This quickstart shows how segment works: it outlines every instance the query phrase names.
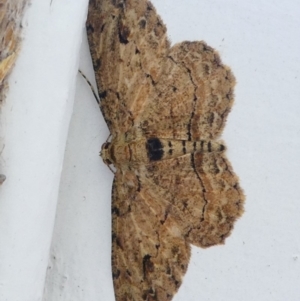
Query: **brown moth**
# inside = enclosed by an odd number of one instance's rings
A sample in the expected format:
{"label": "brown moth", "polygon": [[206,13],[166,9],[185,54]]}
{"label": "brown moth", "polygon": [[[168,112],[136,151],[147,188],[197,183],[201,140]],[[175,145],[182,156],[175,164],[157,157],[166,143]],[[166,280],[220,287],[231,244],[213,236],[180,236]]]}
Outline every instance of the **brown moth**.
{"label": "brown moth", "polygon": [[223,65],[216,51],[203,42],[184,42],[171,46],[167,38],[166,28],[150,1],[143,0],[90,0],[87,24],[87,32],[100,99],[100,107],[111,133],[111,141],[103,144],[101,155],[106,164],[113,164],[116,169],[112,192],[112,267],[116,301],[171,300],[181,284],[189,262],[191,244],[203,248],[224,243],[225,238],[229,236],[235,221],[243,212],[244,194],[238,183],[238,179],[225,155],[225,146],[218,140],[233,102],[234,77],[229,68]]}

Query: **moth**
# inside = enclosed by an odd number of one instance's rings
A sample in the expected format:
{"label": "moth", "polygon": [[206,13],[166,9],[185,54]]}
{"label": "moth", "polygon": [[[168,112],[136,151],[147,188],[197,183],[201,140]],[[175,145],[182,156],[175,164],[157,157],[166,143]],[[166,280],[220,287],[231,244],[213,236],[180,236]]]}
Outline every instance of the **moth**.
{"label": "moth", "polygon": [[166,27],[151,2],[144,0],[90,0],[87,23],[87,33],[100,99],[100,107],[111,134],[111,140],[102,145],[101,157],[107,165],[113,164],[116,168],[112,190],[112,272],[116,301],[170,301],[179,288],[188,267],[191,245],[204,248],[223,243],[230,233],[236,220],[243,212],[244,195],[237,177],[225,155],[225,144],[218,140],[233,102],[233,89],[236,81],[229,68],[223,65],[217,52],[204,42],[184,42],[171,46],[167,36]]}

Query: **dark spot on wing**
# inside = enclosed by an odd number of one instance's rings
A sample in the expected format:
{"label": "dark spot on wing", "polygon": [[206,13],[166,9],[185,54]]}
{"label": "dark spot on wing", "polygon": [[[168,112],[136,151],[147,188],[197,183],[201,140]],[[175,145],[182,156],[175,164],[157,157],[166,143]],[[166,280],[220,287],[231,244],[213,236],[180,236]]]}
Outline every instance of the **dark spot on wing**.
{"label": "dark spot on wing", "polygon": [[118,216],[120,215],[119,209],[116,207],[112,207],[112,214],[114,214]]}
{"label": "dark spot on wing", "polygon": [[129,42],[128,39],[128,38],[130,34],[130,29],[126,26],[125,26],[120,22],[118,27],[119,31],[119,40],[121,44],[127,44]]}
{"label": "dark spot on wing", "polygon": [[207,119],[208,123],[212,126],[214,122],[214,116],[215,118],[214,113],[211,113],[208,117]]}
{"label": "dark spot on wing", "polygon": [[152,261],[151,260],[151,256],[149,255],[145,255],[143,259],[143,270],[144,278],[147,278],[147,275],[152,272],[154,271],[154,265]]}
{"label": "dark spot on wing", "polygon": [[94,32],[94,27],[90,24],[89,23],[86,27],[88,35],[89,34]]}
{"label": "dark spot on wing", "polygon": [[139,21],[138,25],[139,25],[141,29],[144,29],[146,26],[146,20],[143,19]]}
{"label": "dark spot on wing", "polygon": [[117,270],[117,271],[113,273],[113,277],[114,279],[118,279],[120,275],[120,270]]}
{"label": "dark spot on wing", "polygon": [[94,63],[94,68],[95,72],[99,70],[101,66],[101,61],[99,58],[95,60]]}
{"label": "dark spot on wing", "polygon": [[104,92],[100,92],[99,95],[100,99],[103,98],[105,98],[107,95],[107,91],[102,91]]}

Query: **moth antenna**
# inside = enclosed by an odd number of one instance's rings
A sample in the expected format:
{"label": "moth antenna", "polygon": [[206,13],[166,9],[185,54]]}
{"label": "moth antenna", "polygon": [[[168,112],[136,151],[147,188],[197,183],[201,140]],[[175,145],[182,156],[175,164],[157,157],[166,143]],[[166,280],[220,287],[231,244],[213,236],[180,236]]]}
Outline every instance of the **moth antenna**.
{"label": "moth antenna", "polygon": [[95,98],[98,104],[100,104],[100,101],[98,95],[97,97],[97,93],[96,93],[94,88],[91,83],[84,74],[81,70],[78,70],[79,72],[86,81],[90,87]]}

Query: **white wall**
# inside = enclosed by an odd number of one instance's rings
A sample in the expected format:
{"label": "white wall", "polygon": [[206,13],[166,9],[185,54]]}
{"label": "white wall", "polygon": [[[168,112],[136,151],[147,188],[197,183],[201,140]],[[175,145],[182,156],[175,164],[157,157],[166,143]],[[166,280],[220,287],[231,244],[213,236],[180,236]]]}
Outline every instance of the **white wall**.
{"label": "white wall", "polygon": [[32,1],[26,13],[23,23],[23,32],[24,38],[21,52],[9,80],[10,89],[6,99],[2,106],[0,119],[2,140],[5,145],[1,158],[1,173],[5,174],[7,178],[0,190],[0,301],[28,301],[41,300],[43,293],[47,265],[56,209],[57,199],[68,129],[73,107],[75,86],[75,81],[77,74],[82,33],[87,9],[87,1],[60,1],[54,0],[50,1]]}

